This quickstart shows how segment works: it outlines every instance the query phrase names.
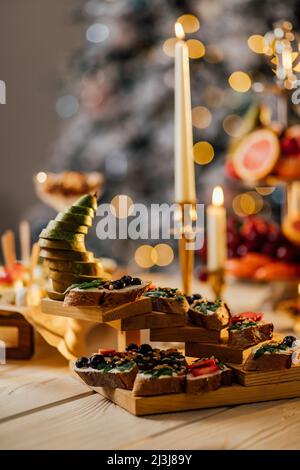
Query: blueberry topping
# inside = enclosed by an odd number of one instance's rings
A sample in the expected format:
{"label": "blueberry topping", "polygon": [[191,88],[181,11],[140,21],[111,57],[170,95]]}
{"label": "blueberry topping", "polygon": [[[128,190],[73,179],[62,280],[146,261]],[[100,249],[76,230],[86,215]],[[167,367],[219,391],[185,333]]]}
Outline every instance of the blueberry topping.
{"label": "blueberry topping", "polygon": [[131,285],[141,285],[142,283],[141,279],[136,277],[134,278],[132,278],[131,283]]}
{"label": "blueberry topping", "polygon": [[100,364],[104,364],[106,362],[104,356],[100,354],[93,354],[89,359],[89,366],[94,369],[97,369]]}
{"label": "blueberry topping", "polygon": [[138,349],[138,345],[134,343],[130,343],[126,348],[126,351],[137,351]]}
{"label": "blueberry topping", "polygon": [[132,281],[132,277],[128,275],[126,275],[122,277],[121,280],[125,286],[130,286]]}
{"label": "blueberry topping", "polygon": [[117,281],[113,281],[113,284],[112,282],[114,289],[122,289],[124,286],[124,284],[122,280],[115,280]]}
{"label": "blueberry topping", "polygon": [[189,304],[191,305],[194,301],[203,299],[201,294],[194,294],[190,296],[186,296],[186,298]]}
{"label": "blueberry topping", "polygon": [[145,354],[152,352],[152,347],[148,344],[145,343],[145,344],[140,345],[139,349],[138,351],[142,354],[144,355]]}
{"label": "blueberry topping", "polygon": [[77,359],[75,365],[78,368],[87,368],[89,363],[89,359],[86,357],[81,357]]}
{"label": "blueberry topping", "polygon": [[293,343],[296,339],[296,337],[292,336],[286,336],[283,341],[283,343],[287,345],[289,347],[291,347]]}

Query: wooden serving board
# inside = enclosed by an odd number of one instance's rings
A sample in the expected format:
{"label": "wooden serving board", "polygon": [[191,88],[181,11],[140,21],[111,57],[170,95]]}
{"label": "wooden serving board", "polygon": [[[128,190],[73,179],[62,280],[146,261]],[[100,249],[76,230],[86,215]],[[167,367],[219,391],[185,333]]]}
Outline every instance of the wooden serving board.
{"label": "wooden serving board", "polygon": [[127,331],[147,329],[168,329],[174,327],[179,327],[184,325],[184,314],[177,314],[156,312],[144,313],[146,314],[130,317],[124,318],[110,322],[108,323],[115,328],[122,331]]}
{"label": "wooden serving board", "polygon": [[148,313],[152,311],[152,304],[150,299],[146,298],[142,298],[130,303],[124,304],[116,308],[108,310],[104,310],[100,307],[84,307],[64,306],[62,301],[60,301],[44,298],[41,303],[41,310],[43,313],[60,316],[100,323],[112,321],[131,317]]}
{"label": "wooden serving board", "polygon": [[184,326],[178,327],[174,324],[166,329],[162,327],[157,329],[150,329],[150,341],[176,342],[197,342],[212,343],[217,344],[220,340],[220,332],[207,329],[191,325],[190,323],[186,323]]}
{"label": "wooden serving board", "polygon": [[300,380],[275,384],[268,384],[263,386],[259,385],[255,385],[250,387],[245,387],[241,385],[236,385],[225,387],[224,386],[214,391],[195,394],[188,394],[184,393],[178,394],[171,394],[149,397],[134,397],[131,391],[120,389],[112,389],[99,387],[91,388],[96,392],[107,398],[131,413],[137,416],[183,411],[199,409],[259,402],[273,400],[300,397]]}
{"label": "wooden serving board", "polygon": [[226,364],[233,369],[234,373],[235,379],[238,383],[244,386],[260,386],[266,384],[276,384],[284,382],[300,381],[300,365],[296,366],[293,366],[289,369],[269,371],[244,371],[242,365],[232,364]]}

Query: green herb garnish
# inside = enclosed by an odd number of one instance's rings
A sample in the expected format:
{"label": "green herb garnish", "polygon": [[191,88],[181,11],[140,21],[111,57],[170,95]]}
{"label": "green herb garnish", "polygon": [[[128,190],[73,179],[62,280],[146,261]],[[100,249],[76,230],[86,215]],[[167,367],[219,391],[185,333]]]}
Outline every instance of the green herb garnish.
{"label": "green herb garnish", "polygon": [[211,301],[201,302],[193,307],[197,310],[202,312],[203,314],[208,315],[210,310],[210,312],[216,312],[221,305],[222,301],[220,299],[212,303]]}
{"label": "green herb garnish", "polygon": [[253,357],[254,360],[257,359],[267,352],[271,353],[276,353],[281,351],[285,351],[289,348],[288,347],[285,343],[267,343],[259,348],[255,353]]}
{"label": "green herb garnish", "polygon": [[171,367],[161,367],[161,368],[144,371],[142,372],[146,375],[151,375],[151,380],[157,379],[163,375],[172,376],[174,371]]}
{"label": "green herb garnish", "polygon": [[152,290],[145,293],[144,296],[150,297],[163,298],[173,298],[177,301],[183,301],[185,298],[183,294],[176,288],[158,288]]}
{"label": "green herb garnish", "polygon": [[94,279],[96,280],[88,281],[80,283],[73,284],[67,288],[66,293],[76,288],[85,289],[94,288],[98,288],[102,286],[106,281],[105,281],[98,279]]}
{"label": "green herb garnish", "polygon": [[253,321],[249,321],[247,322],[238,322],[234,324],[230,325],[228,329],[231,330],[241,330],[245,329],[249,327],[256,326],[257,324],[257,322]]}

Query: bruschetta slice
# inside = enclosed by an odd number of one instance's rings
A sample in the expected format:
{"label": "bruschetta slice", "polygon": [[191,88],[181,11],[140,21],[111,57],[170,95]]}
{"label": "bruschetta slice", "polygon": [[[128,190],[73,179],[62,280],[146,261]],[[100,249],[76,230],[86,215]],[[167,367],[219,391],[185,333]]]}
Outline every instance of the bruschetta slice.
{"label": "bruschetta slice", "polygon": [[191,323],[197,326],[205,328],[211,330],[220,330],[226,327],[229,323],[231,316],[230,311],[226,303],[221,300],[209,301],[204,299],[200,299],[195,301],[190,307],[188,313],[188,317]]}
{"label": "bruschetta slice", "polygon": [[188,366],[188,371],[186,381],[186,393],[195,393],[211,391],[218,389],[222,385],[232,385],[232,371],[224,364],[217,359],[212,357],[208,358],[198,359]]}
{"label": "bruschetta slice", "polygon": [[253,348],[244,365],[244,370],[251,371],[260,371],[279,370],[291,368],[293,361],[293,359],[299,350],[299,341],[296,341],[296,338],[292,336],[286,336],[281,342],[275,341],[271,341],[263,344],[263,345]]}
{"label": "bruschetta slice", "polygon": [[235,348],[242,349],[247,348],[264,341],[272,339],[273,335],[273,330],[274,328],[272,323],[262,321],[263,315],[264,314],[251,312],[245,312],[232,316],[228,329],[228,346]]}
{"label": "bruschetta slice", "polygon": [[151,299],[152,305],[152,310],[158,312],[184,314],[188,312],[189,306],[188,302],[186,298],[182,292],[176,288],[160,287],[156,287],[147,291],[144,295]]}

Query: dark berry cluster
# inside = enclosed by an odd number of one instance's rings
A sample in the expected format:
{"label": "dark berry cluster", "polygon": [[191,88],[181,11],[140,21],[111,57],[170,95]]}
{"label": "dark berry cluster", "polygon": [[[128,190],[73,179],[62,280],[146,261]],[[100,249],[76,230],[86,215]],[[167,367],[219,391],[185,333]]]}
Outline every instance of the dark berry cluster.
{"label": "dark berry cluster", "polygon": [[116,289],[118,290],[127,287],[132,286],[139,285],[143,284],[140,278],[133,277],[128,275],[124,275],[123,277],[117,280],[113,281],[108,281],[102,286],[105,288],[111,290]]}

